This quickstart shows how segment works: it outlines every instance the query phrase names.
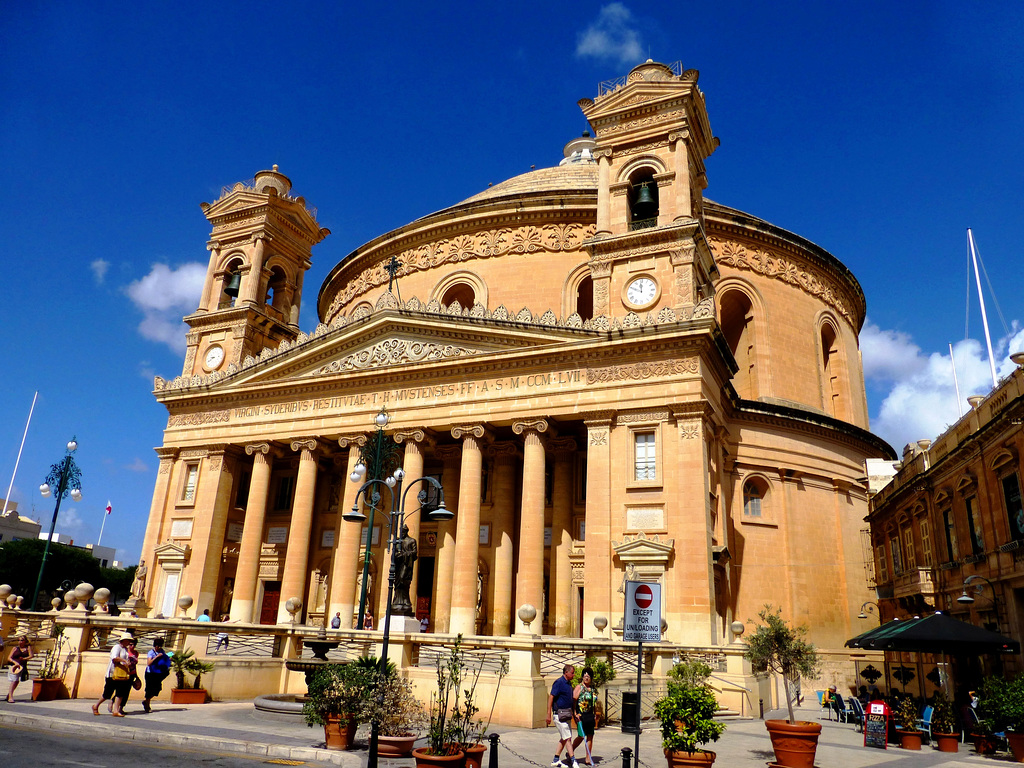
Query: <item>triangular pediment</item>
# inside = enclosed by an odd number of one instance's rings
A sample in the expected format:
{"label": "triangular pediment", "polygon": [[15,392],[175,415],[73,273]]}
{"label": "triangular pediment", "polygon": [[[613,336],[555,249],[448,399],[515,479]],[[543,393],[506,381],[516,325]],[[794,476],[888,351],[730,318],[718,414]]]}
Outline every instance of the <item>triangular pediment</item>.
{"label": "triangular pediment", "polygon": [[591,108],[584,111],[589,121],[600,121],[611,116],[627,117],[636,110],[651,111],[651,108],[660,109],[686,96],[691,89],[690,84],[682,84],[677,81],[669,83],[647,83],[627,86],[603,98]]}
{"label": "triangular pediment", "polygon": [[622,542],[613,542],[613,550],[623,562],[641,563],[652,562],[667,562],[674,550],[674,539],[667,538],[663,541],[657,533],[650,538],[642,531],[634,536],[625,536]]}

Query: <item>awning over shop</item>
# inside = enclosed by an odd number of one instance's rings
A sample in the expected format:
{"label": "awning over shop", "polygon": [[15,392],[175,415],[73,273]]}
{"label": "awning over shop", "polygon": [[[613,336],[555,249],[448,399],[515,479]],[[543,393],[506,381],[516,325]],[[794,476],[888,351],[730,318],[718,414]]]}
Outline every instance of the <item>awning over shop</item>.
{"label": "awning over shop", "polygon": [[1020,653],[1020,644],[1012,639],[995,632],[964,622],[942,613],[936,613],[920,618],[901,620],[897,619],[852,638],[844,644],[848,647],[869,650],[938,653],[949,654]]}

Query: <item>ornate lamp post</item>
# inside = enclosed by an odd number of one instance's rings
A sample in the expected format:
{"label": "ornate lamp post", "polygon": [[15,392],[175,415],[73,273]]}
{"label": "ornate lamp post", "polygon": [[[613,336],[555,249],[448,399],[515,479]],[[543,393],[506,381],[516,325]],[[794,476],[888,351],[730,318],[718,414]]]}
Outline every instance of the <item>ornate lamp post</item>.
{"label": "ornate lamp post", "polygon": [[963,605],[971,605],[975,602],[975,598],[967,593],[970,586],[977,595],[981,595],[984,590],[984,585],[980,584],[975,584],[976,581],[984,581],[988,586],[991,591],[991,600],[996,619],[996,624],[998,628],[1000,622],[998,604],[995,595],[995,588],[991,581],[981,575],[973,574],[966,578],[963,584],[963,590],[962,595],[955,599],[957,603]]}
{"label": "ornate lamp post", "polygon": [[[445,507],[442,484],[433,477],[426,476],[410,481],[403,493],[404,469],[398,468],[384,480],[374,478],[366,481],[357,492],[352,510],[342,516],[348,522],[364,522],[367,518],[359,509],[359,498],[370,492],[367,502],[372,514],[375,506],[380,503],[379,485],[387,486],[391,499],[391,506],[388,518],[388,550],[392,553],[388,578],[388,591],[383,630],[383,637],[379,673],[382,678],[385,674],[388,655],[389,636],[397,572],[397,561],[402,558],[403,568],[411,575],[411,569],[405,569],[406,559],[412,559],[412,553],[405,551],[406,544],[404,538],[407,533],[405,504],[408,493],[417,482],[432,486],[438,491],[439,502],[436,508],[427,513],[431,520],[442,521],[451,520],[455,515]],[[374,720],[371,725],[368,761],[368,768],[377,768],[378,723]],[[420,489],[417,495],[419,507],[408,514],[409,517],[422,509],[428,498],[427,488]],[[408,609],[408,594],[401,608]],[[408,591],[408,584],[404,577],[402,588]]]}
{"label": "ornate lamp post", "polygon": [[28,608],[34,611],[41,586],[46,563],[62,499],[69,494],[75,502],[81,501],[82,495],[80,490],[81,480],[81,471],[74,461],[72,454],[77,448],[77,443],[74,438],[67,443],[65,458],[60,462],[53,465],[45,481],[40,487],[40,493],[44,498],[48,498],[52,495],[56,495],[56,502],[49,533],[46,541],[35,588]]}
{"label": "ornate lamp post", "polygon": [[[359,461],[350,477],[353,483],[361,481],[365,475],[369,474],[369,480],[383,481],[390,489],[395,483],[393,472],[398,463],[398,444],[383,431],[391,419],[384,406],[374,419],[377,430],[360,450]],[[370,512],[364,551],[364,558],[357,625],[357,629],[363,629],[367,597],[368,578],[374,518],[374,512],[381,500],[379,492],[375,490],[367,500]],[[349,516],[343,516],[347,521]]]}
{"label": "ornate lamp post", "polygon": [[879,606],[875,601],[865,601],[862,605],[857,618],[863,620],[868,618],[869,614],[876,614],[880,625],[882,624],[882,619]]}

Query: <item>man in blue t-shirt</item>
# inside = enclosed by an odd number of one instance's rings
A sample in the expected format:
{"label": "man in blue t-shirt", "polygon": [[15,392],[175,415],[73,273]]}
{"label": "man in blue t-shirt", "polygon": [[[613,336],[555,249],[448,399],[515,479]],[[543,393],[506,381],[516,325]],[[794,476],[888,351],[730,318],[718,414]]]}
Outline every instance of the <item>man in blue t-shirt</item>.
{"label": "man in blue t-shirt", "polygon": [[558,745],[551,764],[553,768],[562,765],[560,756],[563,746],[566,750],[566,755],[571,761],[571,768],[581,768],[574,756],[571,739],[573,726],[573,688],[571,681],[575,672],[574,665],[566,664],[563,668],[563,674],[553,684],[549,695],[547,711],[547,724],[551,725],[553,710],[555,715],[555,723],[559,738]]}

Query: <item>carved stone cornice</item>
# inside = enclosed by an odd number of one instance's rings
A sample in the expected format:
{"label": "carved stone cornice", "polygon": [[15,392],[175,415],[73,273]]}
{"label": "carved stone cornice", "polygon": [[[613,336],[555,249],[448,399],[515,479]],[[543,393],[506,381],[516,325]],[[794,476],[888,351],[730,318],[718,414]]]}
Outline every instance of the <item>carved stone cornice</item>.
{"label": "carved stone cornice", "polygon": [[354,434],[340,435],[338,438],[338,443],[341,448],[348,448],[353,447],[361,448],[367,443],[367,435],[364,433],[356,433]]}
{"label": "carved stone cornice", "polygon": [[696,419],[710,418],[713,414],[713,409],[707,401],[701,400],[695,401],[671,404],[668,407],[672,417],[677,420]]}
{"label": "carved stone cornice", "polygon": [[613,410],[600,410],[596,411],[582,412],[577,414],[583,418],[584,423],[588,428],[600,426],[609,427],[616,416],[617,411]]}
{"label": "carved stone cornice", "polygon": [[469,436],[473,436],[479,440],[484,439],[488,440],[493,440],[493,433],[482,423],[474,423],[476,424],[455,425],[451,427],[451,434],[455,439],[460,440],[464,437]]}
{"label": "carved stone cornice", "polygon": [[208,424],[222,423],[230,421],[230,410],[226,409],[217,411],[208,411],[200,413],[176,414],[169,416],[167,425],[168,427],[189,426],[200,426]]}
{"label": "carved stone cornice", "polygon": [[557,430],[553,427],[547,419],[538,419],[517,421],[513,422],[512,427],[513,432],[518,435],[523,435],[524,433],[535,432],[539,434],[550,432],[549,436],[553,437],[557,434]]}
{"label": "carved stone cornice", "polygon": [[183,459],[199,459],[204,458],[208,455],[209,451],[206,447],[200,448],[185,449],[180,451],[178,458]]}
{"label": "carved stone cornice", "polygon": [[597,368],[586,368],[587,384],[603,382],[638,380],[676,376],[689,373],[696,374],[699,370],[699,364],[696,357],[690,357],[669,361],[650,363],[646,362]]}

